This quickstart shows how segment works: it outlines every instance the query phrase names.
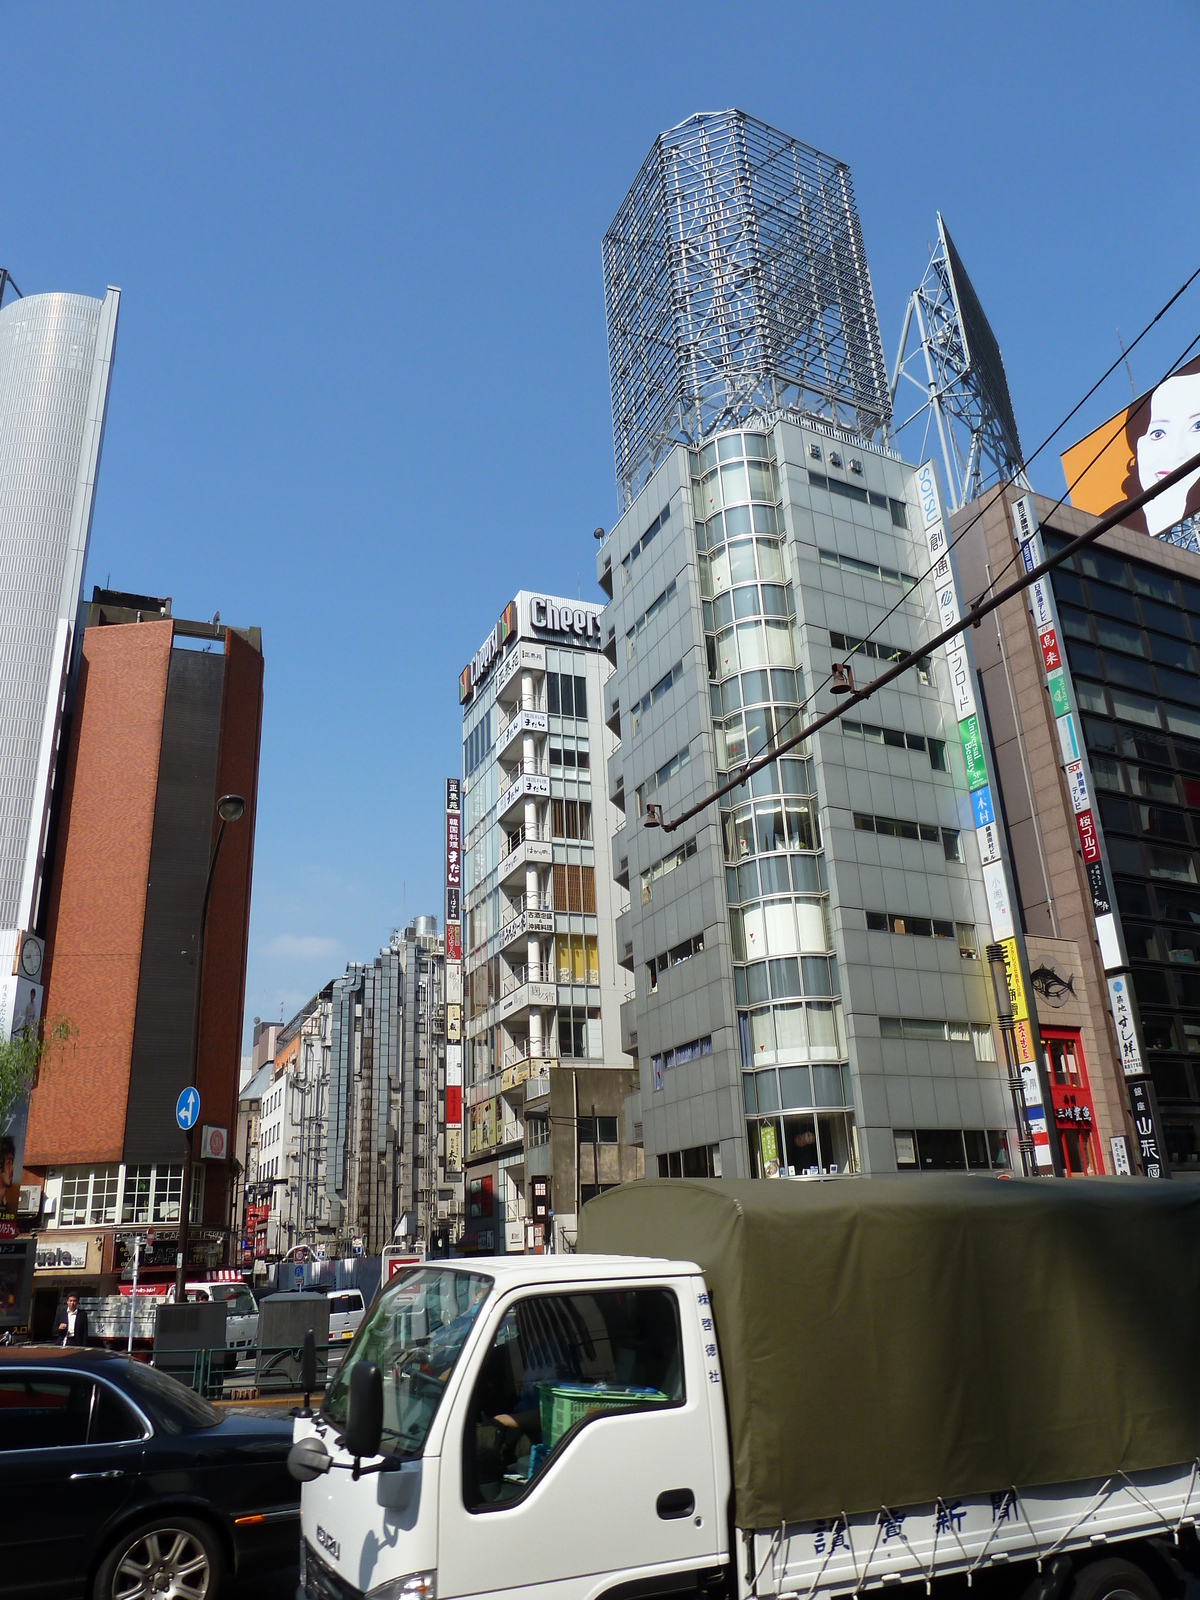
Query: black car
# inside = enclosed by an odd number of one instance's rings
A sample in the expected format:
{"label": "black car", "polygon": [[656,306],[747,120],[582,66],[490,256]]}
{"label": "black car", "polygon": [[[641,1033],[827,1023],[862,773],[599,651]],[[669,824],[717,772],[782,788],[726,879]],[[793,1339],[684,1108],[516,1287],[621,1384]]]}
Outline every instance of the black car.
{"label": "black car", "polygon": [[215,1600],[226,1577],[294,1562],[298,1543],[299,1487],[285,1469],[293,1431],[290,1418],[224,1414],[172,1378],[144,1364],[108,1352],[52,1347],[0,1351],[0,1596],[139,1600],[143,1597]]}

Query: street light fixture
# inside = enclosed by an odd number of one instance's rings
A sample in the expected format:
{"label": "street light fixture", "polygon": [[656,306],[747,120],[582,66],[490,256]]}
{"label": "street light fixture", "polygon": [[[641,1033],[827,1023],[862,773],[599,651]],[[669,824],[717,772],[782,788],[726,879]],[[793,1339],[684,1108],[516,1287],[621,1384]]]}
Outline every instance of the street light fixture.
{"label": "street light fixture", "polygon": [[[215,870],[225,829],[229,823],[239,821],[245,813],[246,801],[242,795],[226,794],[219,797],[216,803],[216,811],[220,824],[212,850],[200,915],[196,959],[196,972],[189,1082],[195,1086],[197,1076],[200,1030],[200,1018],[206,923]],[[175,1298],[177,1304],[184,1304],[186,1296],[185,1287],[189,1241],[194,1124],[186,1136],[183,1182],[180,1205],[179,1247],[177,1256]]]}

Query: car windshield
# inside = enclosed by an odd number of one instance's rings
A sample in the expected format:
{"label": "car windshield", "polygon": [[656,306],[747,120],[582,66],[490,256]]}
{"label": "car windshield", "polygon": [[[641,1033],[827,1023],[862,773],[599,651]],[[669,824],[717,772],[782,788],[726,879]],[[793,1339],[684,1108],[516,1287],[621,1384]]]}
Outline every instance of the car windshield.
{"label": "car windshield", "polygon": [[491,1277],[467,1271],[423,1266],[398,1275],[379,1298],[363,1323],[325,1398],[321,1413],[343,1433],[347,1422],[350,1371],[359,1361],[375,1361],[382,1375],[384,1403],[382,1451],[411,1456],[421,1452],[445,1387],[479,1310],[494,1282]]}
{"label": "car windshield", "polygon": [[148,1415],[157,1432],[179,1434],[215,1427],[220,1421],[222,1416],[215,1408],[177,1380],[154,1368],[135,1361],[125,1363],[123,1382],[127,1392]]}

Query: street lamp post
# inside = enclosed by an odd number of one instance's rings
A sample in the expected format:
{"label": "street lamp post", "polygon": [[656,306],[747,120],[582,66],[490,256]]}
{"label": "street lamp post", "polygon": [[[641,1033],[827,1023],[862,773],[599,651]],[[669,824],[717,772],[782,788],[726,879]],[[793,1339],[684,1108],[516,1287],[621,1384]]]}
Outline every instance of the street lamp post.
{"label": "street lamp post", "polygon": [[1024,1096],[1017,1059],[1014,1035],[1014,1020],[1004,950],[999,944],[988,944],[986,952],[993,983],[998,1022],[1002,1039],[1010,1091],[1012,1098],[1024,1175],[1037,1176],[1036,1154],[1025,1105]]}
{"label": "street lamp post", "polygon": [[[194,1086],[197,1076],[199,1047],[203,965],[207,915],[216,866],[226,825],[239,820],[244,814],[246,802],[242,795],[226,794],[218,799],[216,809],[220,824],[211,856],[199,920],[190,1069],[189,1079]],[[176,1304],[183,1304],[186,1298],[185,1286],[189,1240],[194,1125],[187,1130],[180,1211],[179,1246],[177,1257],[175,1296]]]}

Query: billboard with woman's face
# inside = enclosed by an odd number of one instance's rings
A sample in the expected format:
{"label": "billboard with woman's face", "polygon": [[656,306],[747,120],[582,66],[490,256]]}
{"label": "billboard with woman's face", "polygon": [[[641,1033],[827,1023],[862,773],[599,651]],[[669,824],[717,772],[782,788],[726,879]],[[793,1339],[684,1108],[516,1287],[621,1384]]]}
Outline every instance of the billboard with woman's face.
{"label": "billboard with woman's face", "polygon": [[[1063,453],[1061,457],[1072,505],[1100,516],[1152,485],[1200,451],[1200,361],[1198,357]],[[1128,525],[1157,537],[1200,511],[1200,472],[1198,468],[1126,521]]]}

